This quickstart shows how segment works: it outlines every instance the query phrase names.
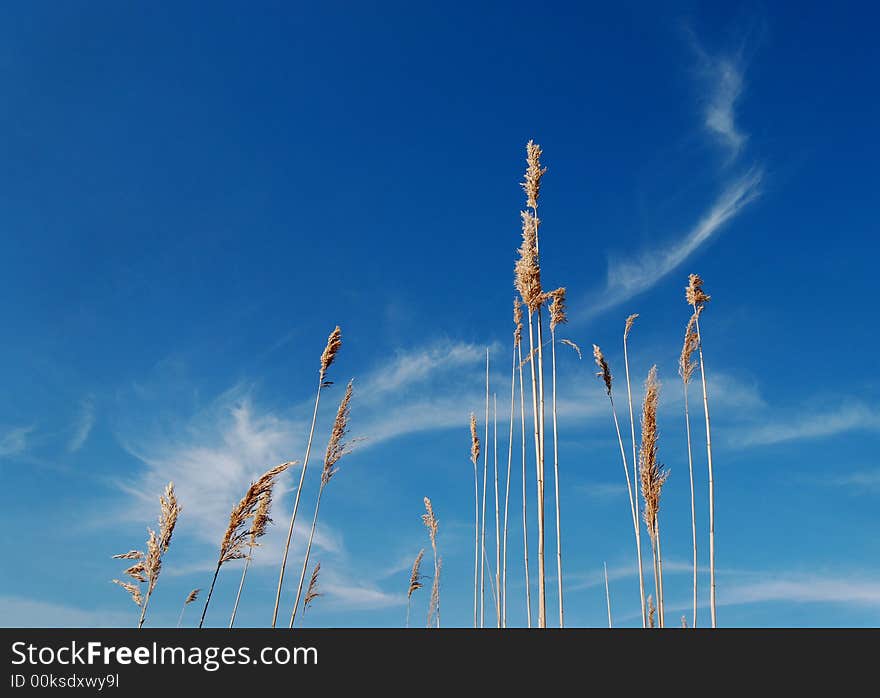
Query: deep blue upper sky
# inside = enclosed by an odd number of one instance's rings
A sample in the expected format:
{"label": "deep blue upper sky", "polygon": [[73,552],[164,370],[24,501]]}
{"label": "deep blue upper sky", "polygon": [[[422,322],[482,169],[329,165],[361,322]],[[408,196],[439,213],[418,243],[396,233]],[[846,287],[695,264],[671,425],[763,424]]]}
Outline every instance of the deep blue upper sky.
{"label": "deep blue upper sky", "polygon": [[[280,460],[301,459],[318,357],[334,324],[342,325],[345,341],[321,415],[316,452],[321,453],[343,382],[356,377],[351,434],[365,437],[328,490],[317,541],[325,594],[306,617],[315,625],[397,625],[403,623],[408,565],[427,540],[419,519],[424,494],[432,497],[441,522],[444,625],[468,625],[472,615],[472,486],[467,421],[471,409],[483,420],[481,361],[490,345],[499,410],[499,464],[506,468],[513,259],[518,246],[525,142],[532,137],[544,147],[541,250],[545,287],[567,286],[571,324],[561,333],[581,345],[601,344],[620,379],[622,320],[638,311],[630,352],[638,390],[652,362],[663,380],[660,456],[672,471],[662,510],[668,607],[684,613],[689,601],[690,519],[680,385],[675,367],[688,312],[682,296],[688,272],[700,272],[712,297],[703,325],[716,452],[719,621],[724,625],[877,625],[880,620],[878,537],[880,386],[875,372],[878,114],[876,10],[730,3],[498,4],[421,7],[411,4],[170,3],[141,6],[39,3],[0,10],[0,301],[5,332],[0,347],[0,497],[7,562],[0,570],[0,624],[130,624],[136,608],[108,581],[122,570],[109,556],[141,545],[165,481],[176,481],[185,510],[149,613],[153,624],[174,624],[185,592],[207,584],[228,513],[253,477]],[[567,350],[559,354],[563,538],[569,624],[604,625],[603,560],[609,565],[615,618],[622,625],[639,623],[631,528],[610,413],[590,362]],[[242,624],[266,624],[271,613],[279,533],[290,515],[292,477],[274,510],[278,528],[259,555],[242,604]],[[511,507],[511,622],[523,623],[519,508]],[[223,573],[208,623],[223,625],[240,570],[232,564]],[[699,440],[697,474],[701,561],[706,561],[705,453]]]}

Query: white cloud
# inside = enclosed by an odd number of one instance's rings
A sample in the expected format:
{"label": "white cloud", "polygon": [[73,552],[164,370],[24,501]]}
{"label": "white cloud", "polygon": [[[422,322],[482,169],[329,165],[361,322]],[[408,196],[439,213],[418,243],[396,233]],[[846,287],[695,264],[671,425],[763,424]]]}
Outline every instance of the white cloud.
{"label": "white cloud", "polygon": [[710,57],[703,53],[702,74],[709,88],[704,107],[704,126],[728,152],[731,158],[737,157],[748,138],[737,126],[735,120],[735,107],[743,89],[743,78],[741,69],[734,58],[726,57]]}
{"label": "white cloud", "polygon": [[83,609],[70,606],[15,596],[0,596],[0,618],[4,627],[107,627],[133,626],[136,620],[136,607],[132,604],[130,614],[91,608]]}
{"label": "white cloud", "polygon": [[737,429],[735,436],[730,437],[731,444],[737,446],[754,446],[776,444],[790,441],[821,438],[856,430],[880,431],[880,412],[862,403],[854,402],[826,411],[799,412],[785,419],[770,419],[763,423],[755,426]]}
{"label": "white cloud", "polygon": [[94,401],[93,396],[88,396],[81,401],[79,413],[73,425],[73,434],[68,443],[68,452],[72,453],[78,451],[85,443],[94,425],[95,420]]}
{"label": "white cloud", "polygon": [[0,437],[0,458],[18,455],[26,450],[28,443],[28,436],[34,427],[15,427],[7,430]]}
{"label": "white cloud", "polygon": [[605,287],[587,300],[582,306],[589,309],[586,318],[592,317],[649,289],[670,273],[682,265],[694,252],[711,238],[719,229],[759,196],[763,172],[760,167],[754,167],[727,185],[708,211],[684,236],[657,247],[643,251],[633,258],[613,260],[609,262]]}

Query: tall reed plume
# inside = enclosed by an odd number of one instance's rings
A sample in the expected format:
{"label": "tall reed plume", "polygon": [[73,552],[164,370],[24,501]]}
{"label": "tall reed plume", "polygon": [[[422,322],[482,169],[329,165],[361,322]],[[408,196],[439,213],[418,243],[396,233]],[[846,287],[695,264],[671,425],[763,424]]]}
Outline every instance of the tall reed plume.
{"label": "tall reed plume", "polygon": [[[623,344],[625,364],[625,372],[631,432],[632,458],[632,465],[634,482],[639,482],[637,450],[635,432],[635,424],[628,356],[628,336],[639,314],[632,314],[626,319],[623,337]],[[636,495],[633,502],[636,537],[636,543],[638,562],[638,570],[641,605],[642,624],[643,628],[647,628],[647,613],[642,555],[641,546],[640,526],[638,522],[640,515],[639,499]]]}
{"label": "tall reed plume", "polygon": [[350,415],[350,403],[352,395],[353,381],[349,381],[344,395],[339,405],[325,454],[320,486],[317,497],[313,519],[309,536],[289,627],[293,628],[302,592],[318,518],[319,510],[324,489],[338,470],[337,464],[349,450],[349,444],[344,440],[348,430],[348,423]]}
{"label": "tall reed plume", "polygon": [[552,301],[550,307],[551,353],[552,394],[551,403],[553,434],[554,477],[557,551],[557,567],[559,618],[560,628],[564,627],[563,585],[560,512],[561,508],[559,484],[558,433],[557,422],[557,391],[556,368],[556,327],[561,324],[567,323],[565,300],[566,288],[559,288],[546,294]]}
{"label": "tall reed plume", "polygon": [[662,488],[669,474],[657,460],[657,443],[658,437],[656,416],[659,398],[660,385],[657,376],[656,366],[651,367],[645,385],[645,393],[641,426],[642,430],[642,439],[640,453],[640,478],[642,495],[644,502],[643,518],[651,540],[654,567],[655,589],[660,628],[664,627],[664,613],[662,567],[658,518]]}
{"label": "tall reed plume", "polygon": [[[169,483],[160,498],[160,514],[158,523],[159,533],[148,527],[148,537],[146,545],[146,552],[132,550],[124,554],[112,556],[116,559],[136,560],[134,564],[127,568],[124,572],[134,583],[114,579],[113,581],[129,593],[133,601],[141,610],[137,625],[137,629],[143,627],[150,598],[156,586],[162,566],[163,556],[167,553],[181,508],[176,498],[173,481]],[[145,592],[141,591],[141,585],[145,585]]]}
{"label": "tall reed plume", "polygon": [[[620,429],[613,396],[613,377],[609,366],[599,346],[594,344],[593,349],[594,360],[599,370],[596,375],[603,381],[606,393],[609,399],[623,465],[629,498],[632,524],[634,529],[637,556],[641,564],[641,554],[639,536],[640,526],[636,510],[638,495],[630,478],[626,454]],[[644,595],[644,588],[640,577],[640,593]]]}
{"label": "tall reed plume", "polygon": [[202,589],[198,588],[192,590],[187,596],[182,607],[177,624],[178,629],[181,624],[183,616],[187,606],[196,601],[201,590]]}
{"label": "tall reed plume", "polygon": [[417,555],[413,564],[408,587],[407,598],[406,627],[409,628],[409,622],[411,606],[411,600],[413,593],[424,586],[421,581],[423,577],[421,573],[421,566],[425,550],[421,549]]}
{"label": "tall reed plume", "polygon": [[233,627],[247,572],[253,556],[254,550],[259,544],[258,540],[265,535],[272,520],[269,515],[272,497],[272,490],[268,489],[261,495],[255,512],[252,519],[248,552],[243,570],[230,621],[229,628]]}
{"label": "tall reed plume", "polygon": [[428,531],[433,553],[434,572],[431,597],[427,621],[427,627],[440,627],[440,599],[439,594],[440,574],[441,564],[437,549],[437,538],[439,522],[434,513],[431,501],[428,497],[424,497],[424,502],[426,513],[422,515],[422,520]]}
{"label": "tall reed plume", "polygon": [[319,377],[312,419],[299,481],[296,493],[287,536],[283,553],[272,620],[272,628],[276,626],[287,560],[293,533],[312,445],[322,389],[329,386],[333,383],[327,379],[327,371],[333,363],[342,345],[340,326],[336,326],[329,336],[320,360]]}
{"label": "tall reed plume", "polygon": [[715,554],[715,543],[714,484],[711,440],[710,417],[708,401],[707,382],[703,354],[701,333],[699,319],[706,303],[710,302],[710,297],[703,290],[703,280],[697,274],[689,274],[689,283],[686,289],[686,301],[693,308],[694,328],[696,332],[702,387],[707,449],[710,529],[709,534],[710,556],[710,599],[711,621],[713,629],[717,627],[716,608]]}
{"label": "tall reed plume", "polygon": [[296,463],[292,462],[285,462],[270,469],[252,483],[238,504],[231,511],[229,522],[220,546],[218,559],[213,577],[200,619],[199,628],[203,627],[208,608],[221,567],[227,562],[247,557],[244,549],[251,535],[252,527],[247,524],[255,515],[261,501],[266,494],[271,492],[276,482],[277,477]]}
{"label": "tall reed plume", "polygon": [[543,342],[541,308],[545,299],[541,284],[541,273],[539,259],[539,221],[537,209],[542,177],[547,170],[540,165],[541,148],[530,140],[527,146],[527,167],[525,180],[522,185],[527,197],[526,205],[532,211],[522,211],[522,241],[515,267],[515,285],[526,308],[529,333],[529,359],[537,353],[537,361],[530,360],[534,435],[536,458],[538,541],[538,627],[546,627],[545,548],[544,522],[545,518],[544,493],[544,401],[543,378]]}
{"label": "tall reed plume", "polygon": [[697,313],[693,314],[687,325],[679,361],[679,374],[682,379],[684,396],[684,407],[686,422],[686,430],[691,502],[693,573],[693,606],[692,627],[697,628],[697,589],[698,583],[697,539],[695,513],[695,496],[691,434],[689,415],[688,392],[688,387],[697,364],[692,359],[694,353],[697,349],[699,342],[695,327]]}

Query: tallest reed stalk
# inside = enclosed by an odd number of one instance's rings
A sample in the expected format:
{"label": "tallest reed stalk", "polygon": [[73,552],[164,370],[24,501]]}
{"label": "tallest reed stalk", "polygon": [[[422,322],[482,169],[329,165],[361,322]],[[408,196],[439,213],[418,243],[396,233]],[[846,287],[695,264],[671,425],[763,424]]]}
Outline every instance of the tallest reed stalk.
{"label": "tallest reed stalk", "polygon": [[688,387],[696,366],[692,358],[694,351],[698,348],[699,340],[695,330],[696,314],[693,314],[687,326],[683,346],[679,362],[679,374],[682,378],[684,397],[684,407],[686,422],[686,429],[691,501],[693,573],[693,606],[692,627],[697,628],[697,603],[698,575],[697,542],[695,511],[695,494],[690,421],[689,416]]}
{"label": "tallest reed stalk", "polygon": [[296,494],[285,545],[283,553],[272,620],[272,628],[276,626],[287,560],[305,477],[310,455],[322,389],[332,384],[326,380],[326,372],[333,362],[342,344],[340,328],[337,326],[329,336],[326,346],[321,357],[319,379],[311,424],[301,471],[300,479]]}
{"label": "tallest reed stalk", "polygon": [[553,299],[550,308],[551,351],[552,379],[552,408],[554,475],[556,526],[557,552],[557,572],[558,588],[559,622],[560,628],[564,627],[563,587],[561,534],[559,474],[557,411],[556,351],[555,353],[556,339],[555,330],[558,325],[567,322],[565,303],[565,288],[560,288],[547,294]]}

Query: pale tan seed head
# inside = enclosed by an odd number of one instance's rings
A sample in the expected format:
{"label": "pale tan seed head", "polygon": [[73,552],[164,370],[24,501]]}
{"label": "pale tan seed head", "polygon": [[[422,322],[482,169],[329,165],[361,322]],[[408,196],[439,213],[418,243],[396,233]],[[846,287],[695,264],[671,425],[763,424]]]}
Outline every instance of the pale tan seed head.
{"label": "pale tan seed head", "polygon": [[145,583],[148,581],[145,575],[146,571],[145,565],[143,560],[142,560],[123,571],[125,574],[139,583]]}
{"label": "pale tan seed head", "polygon": [[255,548],[258,544],[257,540],[266,534],[269,525],[272,521],[269,515],[271,506],[272,496],[272,489],[264,491],[259,497],[259,500],[253,516],[250,535],[251,535],[250,546]]}
{"label": "pale tan seed head", "polygon": [[143,601],[140,589],[139,587],[133,584],[116,579],[113,579],[112,582],[122,587],[125,591],[129,593],[133,602],[139,607],[141,606]]}
{"label": "pale tan seed head", "polygon": [[596,375],[604,381],[607,393],[610,398],[612,391],[612,375],[607,362],[599,346],[594,344],[593,347],[593,353],[596,364],[600,370]]}
{"label": "pale tan seed head", "polygon": [[424,524],[428,530],[432,545],[436,545],[436,539],[439,523],[434,513],[431,501],[428,497],[424,497],[424,504],[427,512],[421,516]]}
{"label": "pale tan seed head", "polygon": [[514,311],[513,318],[515,327],[514,334],[514,345],[517,346],[521,343],[523,326],[522,321],[523,318],[520,299],[515,296],[513,302],[513,307]]}
{"label": "pale tan seed head", "polygon": [[420,569],[425,550],[421,549],[416,557],[412,568],[408,590],[408,599],[411,598],[412,594],[423,586],[421,582],[422,577]]}
{"label": "pale tan seed head", "polygon": [[699,345],[699,339],[695,327],[696,321],[700,310],[692,315],[686,328],[684,340],[679,362],[679,374],[685,384],[689,384],[698,363],[692,358]]}
{"label": "pale tan seed head", "polygon": [[648,619],[650,628],[655,628],[655,615],[656,609],[652,595],[649,594],[647,601],[648,607]]}
{"label": "pale tan seed head", "polygon": [[328,338],[327,344],[321,356],[321,363],[320,376],[322,383],[326,374],[327,370],[333,363],[338,352],[342,345],[341,334],[341,328],[338,325],[330,334]]}
{"label": "pale tan seed head", "polygon": [[160,498],[159,539],[159,544],[162,554],[166,553],[170,545],[173,533],[181,508],[175,494],[173,482],[169,482],[164,493]]}
{"label": "pale tan seed head", "polygon": [[196,601],[201,590],[200,588],[196,588],[191,591],[186,598],[184,605],[188,605]]}
{"label": "pale tan seed head", "polygon": [[694,309],[700,308],[712,298],[703,291],[703,281],[699,275],[695,274],[689,274],[689,283],[686,289],[686,302],[695,308]]}
{"label": "pale tan seed head", "polygon": [[112,559],[142,559],[144,556],[144,552],[135,550],[130,550],[129,552],[112,556]]}
{"label": "pale tan seed head", "polygon": [[515,285],[521,297],[529,312],[535,312],[540,306],[544,299],[541,283],[540,267],[537,249],[537,231],[540,221],[530,213],[522,210],[522,241],[519,251],[519,257],[515,264]]}
{"label": "pale tan seed head", "polygon": [[152,529],[148,529],[147,552],[143,565],[143,570],[148,582],[148,593],[151,593],[155,587],[161,570],[162,560],[162,550],[160,544],[160,540],[156,532]]}
{"label": "pale tan seed head", "polygon": [[639,316],[639,314],[632,314],[627,318],[625,326],[624,337],[625,342],[635,321]]}
{"label": "pale tan seed head", "polygon": [[254,516],[262,497],[274,487],[277,477],[289,467],[296,463],[286,462],[272,468],[266,472],[250,485],[244,496],[231,512],[228,526],[221,543],[219,564],[245,557],[244,547],[251,533],[251,529],[246,523]]}
{"label": "pale tan seed head", "polygon": [[475,415],[471,412],[470,419],[471,445],[471,461],[476,467],[480,454],[480,441],[477,432],[477,425]]}
{"label": "pale tan seed head", "polygon": [[651,367],[645,385],[645,394],[641,424],[642,432],[642,439],[639,456],[641,490],[645,505],[643,512],[645,523],[652,540],[656,533],[656,521],[660,506],[661,490],[670,473],[657,460],[657,444],[658,436],[656,416],[659,399],[660,384],[658,380],[656,366]]}
{"label": "pale tan seed head", "polygon": [[561,339],[560,342],[570,347],[575,350],[577,354],[579,359],[582,359],[582,353],[580,347],[574,342],[568,339]]}
{"label": "pale tan seed head", "polygon": [[318,590],[318,581],[321,565],[319,561],[314,567],[304,600],[303,612],[304,614],[312,602],[318,597],[322,595]]}
{"label": "pale tan seed head", "polygon": [[550,322],[551,330],[555,330],[558,325],[567,323],[566,306],[566,290],[563,286],[547,294],[552,300],[550,307]]}
{"label": "pale tan seed head", "polygon": [[340,403],[331,433],[324,459],[324,467],[322,473],[322,486],[327,484],[337,471],[336,464],[349,450],[349,445],[343,440],[348,431],[348,422],[350,414],[350,403],[352,395],[353,380],[350,380],[343,398]]}
{"label": "pale tan seed head", "polygon": [[541,168],[540,158],[542,154],[542,148],[531,140],[526,144],[527,154],[527,168],[525,174],[525,180],[521,185],[527,197],[527,207],[537,208],[542,177],[547,171],[546,167]]}

